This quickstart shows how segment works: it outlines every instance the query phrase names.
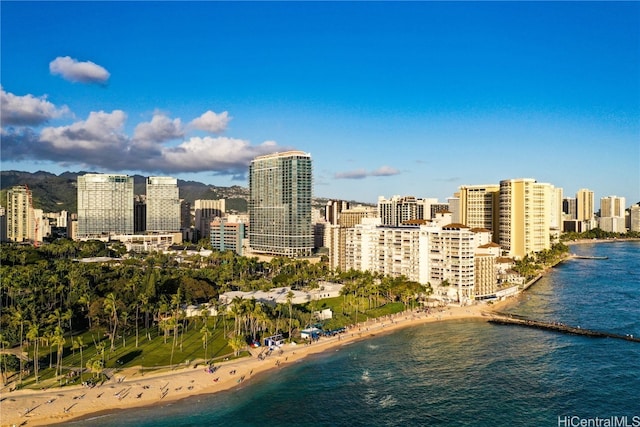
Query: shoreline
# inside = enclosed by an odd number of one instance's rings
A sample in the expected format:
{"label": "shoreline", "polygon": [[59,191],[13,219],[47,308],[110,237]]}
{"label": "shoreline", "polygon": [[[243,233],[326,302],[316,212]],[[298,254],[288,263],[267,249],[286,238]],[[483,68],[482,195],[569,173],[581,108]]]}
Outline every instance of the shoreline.
{"label": "shoreline", "polygon": [[631,237],[627,238],[621,238],[599,239],[581,239],[564,242],[563,243],[568,246],[579,245],[589,244],[610,243],[625,242],[636,241],[640,241],[640,238]]}
{"label": "shoreline", "polygon": [[449,306],[431,310],[430,314],[417,311],[400,312],[393,316],[370,320],[349,328],[347,332],[334,337],[324,337],[311,344],[286,344],[262,360],[257,359],[260,353],[267,350],[263,347],[251,349],[252,356],[218,363],[214,366],[218,369],[213,373],[207,373],[203,363],[171,371],[140,375],[140,366],[125,369],[114,375],[111,380],[93,388],[87,388],[80,385],[48,390],[18,390],[10,393],[0,392],[1,411],[0,426],[29,426],[60,425],[67,422],[101,416],[124,409],[155,406],[178,401],[192,396],[215,393],[232,389],[254,376],[295,363],[311,355],[321,353],[334,348],[413,326],[445,321],[467,319],[487,320],[486,312],[502,310],[507,306],[517,303],[518,297],[513,297],[490,305],[482,304],[467,306]]}

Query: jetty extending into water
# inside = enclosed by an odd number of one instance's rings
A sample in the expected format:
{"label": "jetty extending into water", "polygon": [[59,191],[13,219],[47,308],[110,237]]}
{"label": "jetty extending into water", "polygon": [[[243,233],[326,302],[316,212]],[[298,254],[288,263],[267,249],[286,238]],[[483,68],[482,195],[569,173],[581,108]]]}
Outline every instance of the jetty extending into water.
{"label": "jetty extending into water", "polygon": [[580,326],[572,326],[556,322],[548,322],[530,319],[523,316],[515,315],[504,313],[494,313],[488,321],[490,323],[505,325],[516,325],[545,330],[549,330],[567,334],[579,335],[600,338],[612,338],[635,342],[640,342],[640,337],[634,336],[630,334],[624,335],[607,332],[581,328]]}
{"label": "jetty extending into water", "polygon": [[572,255],[572,258],[576,259],[595,260],[607,260],[608,258],[608,256],[588,256],[576,255]]}

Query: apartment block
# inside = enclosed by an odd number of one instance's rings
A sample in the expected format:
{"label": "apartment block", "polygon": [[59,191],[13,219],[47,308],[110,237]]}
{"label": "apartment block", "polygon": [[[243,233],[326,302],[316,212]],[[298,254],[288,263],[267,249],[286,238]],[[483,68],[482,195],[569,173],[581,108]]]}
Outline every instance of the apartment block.
{"label": "apartment block", "polygon": [[500,182],[499,209],[499,243],[509,256],[516,258],[522,258],[528,254],[551,248],[550,232],[551,202],[552,185],[545,183],[539,183],[533,179],[528,178],[504,180]]}
{"label": "apartment block", "polygon": [[498,223],[499,217],[498,213],[499,205],[499,194],[500,186],[496,184],[491,185],[465,185],[459,187],[459,210],[460,218],[459,222],[471,228],[482,228],[490,230],[494,233],[494,237],[498,239]]}
{"label": "apartment block", "polygon": [[600,203],[600,210],[599,227],[604,231],[618,233],[626,233],[625,202],[626,202],[625,197],[611,196],[601,198]]}
{"label": "apartment block", "polygon": [[299,151],[290,151],[256,157],[250,164],[249,175],[250,198],[249,203],[250,224],[249,231],[249,244],[253,252],[289,257],[302,257],[312,255],[314,247],[311,207],[312,193],[312,160],[310,154]]}
{"label": "apartment block", "polygon": [[180,230],[180,203],[177,179],[172,177],[165,177],[155,176],[153,177],[148,177],[146,183],[146,231],[153,232],[172,232]]}
{"label": "apartment block", "polygon": [[6,220],[7,226],[6,237],[8,241],[17,242],[33,242],[36,238],[36,220],[32,204],[32,197],[30,189],[25,185],[11,187],[7,192],[7,203]]}
{"label": "apartment block", "polygon": [[81,239],[111,234],[134,234],[134,184],[133,177],[117,174],[86,174],[77,178],[78,212],[78,220],[77,237]]}

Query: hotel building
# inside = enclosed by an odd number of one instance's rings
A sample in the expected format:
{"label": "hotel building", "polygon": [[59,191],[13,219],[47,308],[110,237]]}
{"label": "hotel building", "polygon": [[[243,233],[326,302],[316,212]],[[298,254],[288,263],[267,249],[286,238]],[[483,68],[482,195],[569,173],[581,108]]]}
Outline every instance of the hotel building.
{"label": "hotel building", "polygon": [[8,241],[19,242],[31,242],[36,239],[34,211],[32,207],[32,199],[31,192],[25,184],[24,186],[14,186],[7,191],[7,208],[6,215],[7,231],[6,237]]}
{"label": "hotel building", "polygon": [[500,182],[499,205],[499,233],[498,242],[504,251],[508,252],[509,257],[522,258],[528,254],[551,248],[550,234],[551,198],[553,188],[550,184],[537,182],[533,179],[524,178],[504,180]]}
{"label": "hotel building", "polygon": [[180,204],[178,184],[176,178],[168,177],[148,177],[146,183],[146,231],[157,232],[171,232],[180,230]]}
{"label": "hotel building", "polygon": [[423,199],[410,196],[401,197],[396,195],[390,199],[386,199],[381,195],[378,200],[378,216],[380,217],[382,225],[391,226],[398,226],[407,221],[419,219],[431,219],[431,204],[438,204],[437,199]]}
{"label": "hotel building", "polygon": [[609,196],[601,198],[600,203],[600,212],[599,227],[605,232],[624,233],[627,231],[625,221],[626,221],[625,214],[625,197]]}
{"label": "hotel building", "polygon": [[253,252],[289,257],[311,256],[314,246],[314,236],[311,218],[312,180],[312,162],[310,154],[299,151],[290,151],[256,157],[250,164],[249,175],[250,198],[249,203],[250,224],[249,231],[249,244]]}
{"label": "hotel building", "polygon": [[134,178],[126,175],[112,174],[86,174],[77,178],[78,214],[78,222],[77,237],[81,239],[101,236],[107,234],[134,234]]}
{"label": "hotel building", "polygon": [[492,231],[495,241],[497,241],[498,236],[498,223],[499,217],[498,213],[499,205],[499,196],[500,186],[496,184],[492,185],[466,185],[459,187],[459,212],[460,218],[459,222],[471,228],[484,228]]}

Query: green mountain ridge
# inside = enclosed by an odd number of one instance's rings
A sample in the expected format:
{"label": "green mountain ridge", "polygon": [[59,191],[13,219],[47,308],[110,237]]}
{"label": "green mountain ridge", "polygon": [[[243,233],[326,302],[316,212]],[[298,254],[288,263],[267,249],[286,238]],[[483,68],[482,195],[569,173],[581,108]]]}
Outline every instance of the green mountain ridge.
{"label": "green mountain ridge", "polygon": [[[33,207],[48,212],[59,212],[65,210],[72,213],[77,212],[77,176],[93,172],[64,172],[59,175],[44,171],[28,172],[10,170],[0,172],[0,205],[6,208],[7,198],[7,189],[17,185],[26,185],[31,189],[33,198]],[[227,212],[248,212],[249,191],[248,187],[236,186],[225,187],[206,184],[195,181],[187,181],[178,179],[179,196],[193,205],[194,201],[200,199],[225,199],[226,208]],[[134,195],[146,195],[146,177],[141,175],[133,175],[134,181]],[[316,208],[324,206],[329,199],[325,198],[313,198],[313,206]]]}

